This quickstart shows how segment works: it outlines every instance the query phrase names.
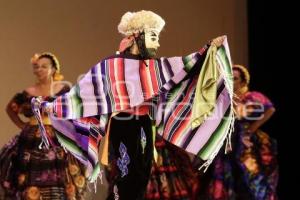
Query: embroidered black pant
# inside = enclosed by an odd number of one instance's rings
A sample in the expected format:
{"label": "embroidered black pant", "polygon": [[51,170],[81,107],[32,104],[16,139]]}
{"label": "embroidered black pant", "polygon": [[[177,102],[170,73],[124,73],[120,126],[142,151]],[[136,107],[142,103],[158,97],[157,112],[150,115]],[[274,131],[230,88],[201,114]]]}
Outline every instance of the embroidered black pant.
{"label": "embroidered black pant", "polygon": [[[139,200],[144,199],[144,196],[150,175],[153,157],[153,149],[152,122],[148,115],[137,116],[126,113],[120,113],[111,119],[110,132],[110,142],[112,149],[114,159],[121,161],[124,157],[124,147],[126,148],[125,152],[129,158],[129,162],[125,162],[124,166],[117,165],[117,178],[115,179],[113,187],[117,190],[117,195],[119,196],[119,200]],[[108,199],[114,199],[116,194],[112,191]],[[142,139],[147,142],[143,148]],[[125,170],[126,166],[128,171]],[[123,147],[123,150],[119,149]]]}

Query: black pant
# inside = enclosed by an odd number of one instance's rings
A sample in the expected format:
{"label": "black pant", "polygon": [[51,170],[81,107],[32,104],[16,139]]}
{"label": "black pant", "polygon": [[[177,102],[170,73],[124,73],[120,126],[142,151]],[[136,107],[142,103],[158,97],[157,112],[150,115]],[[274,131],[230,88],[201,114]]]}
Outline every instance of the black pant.
{"label": "black pant", "polygon": [[[153,153],[152,123],[148,115],[138,116],[133,115],[126,113],[120,113],[111,119],[110,134],[110,143],[113,148],[113,155],[116,159],[120,158],[120,154],[119,149],[121,143],[125,144],[130,161],[127,166],[128,170],[128,173],[122,177],[122,171],[118,168],[118,176],[115,180],[114,186],[117,186],[119,198],[121,200],[139,200],[144,199],[144,196],[150,175],[152,163]],[[141,136],[142,128],[144,132],[146,137],[146,145],[144,151],[141,142]],[[114,193],[112,192],[108,199],[114,199]]]}

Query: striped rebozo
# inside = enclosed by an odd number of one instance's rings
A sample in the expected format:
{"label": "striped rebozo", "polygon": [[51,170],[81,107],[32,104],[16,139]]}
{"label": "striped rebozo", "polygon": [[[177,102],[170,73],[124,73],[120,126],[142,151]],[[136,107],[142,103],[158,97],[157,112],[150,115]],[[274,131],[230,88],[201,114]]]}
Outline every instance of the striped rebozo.
{"label": "striped rebozo", "polygon": [[206,161],[205,166],[209,165],[231,132],[234,119],[232,102],[233,88],[231,61],[227,40],[218,49],[214,46],[203,48],[187,56],[142,60],[138,58],[122,55],[116,55],[102,60],[93,67],[89,71],[69,92],[56,98],[55,102],[42,104],[46,106],[53,105],[53,113],[51,117],[53,125],[58,130],[57,137],[63,146],[87,166],[92,182],[99,175],[99,147],[101,139],[106,135],[109,119],[112,114],[147,104],[151,105],[151,116],[155,123],[156,132],[166,140]]}

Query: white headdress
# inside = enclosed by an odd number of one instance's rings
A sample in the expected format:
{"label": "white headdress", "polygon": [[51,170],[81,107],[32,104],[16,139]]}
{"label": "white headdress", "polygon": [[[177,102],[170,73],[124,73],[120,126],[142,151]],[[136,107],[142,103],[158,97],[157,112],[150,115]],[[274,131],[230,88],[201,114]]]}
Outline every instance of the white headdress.
{"label": "white headdress", "polygon": [[142,11],[134,12],[128,12],[123,15],[120,22],[118,26],[118,31],[125,36],[130,36],[137,33],[143,32],[154,31],[159,34],[163,28],[165,24],[165,22],[160,16],[155,13],[151,11],[150,11],[140,10]]}

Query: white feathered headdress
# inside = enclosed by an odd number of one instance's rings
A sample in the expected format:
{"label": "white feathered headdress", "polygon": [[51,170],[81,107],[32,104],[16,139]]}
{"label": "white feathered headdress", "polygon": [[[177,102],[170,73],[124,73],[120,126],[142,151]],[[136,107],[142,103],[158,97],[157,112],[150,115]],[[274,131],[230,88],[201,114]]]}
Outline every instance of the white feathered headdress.
{"label": "white feathered headdress", "polygon": [[163,28],[165,24],[165,22],[160,16],[155,13],[151,11],[150,11],[140,10],[142,11],[134,12],[128,12],[123,15],[120,22],[118,26],[118,31],[125,36],[130,36],[136,33],[151,31],[155,31],[159,34]]}

